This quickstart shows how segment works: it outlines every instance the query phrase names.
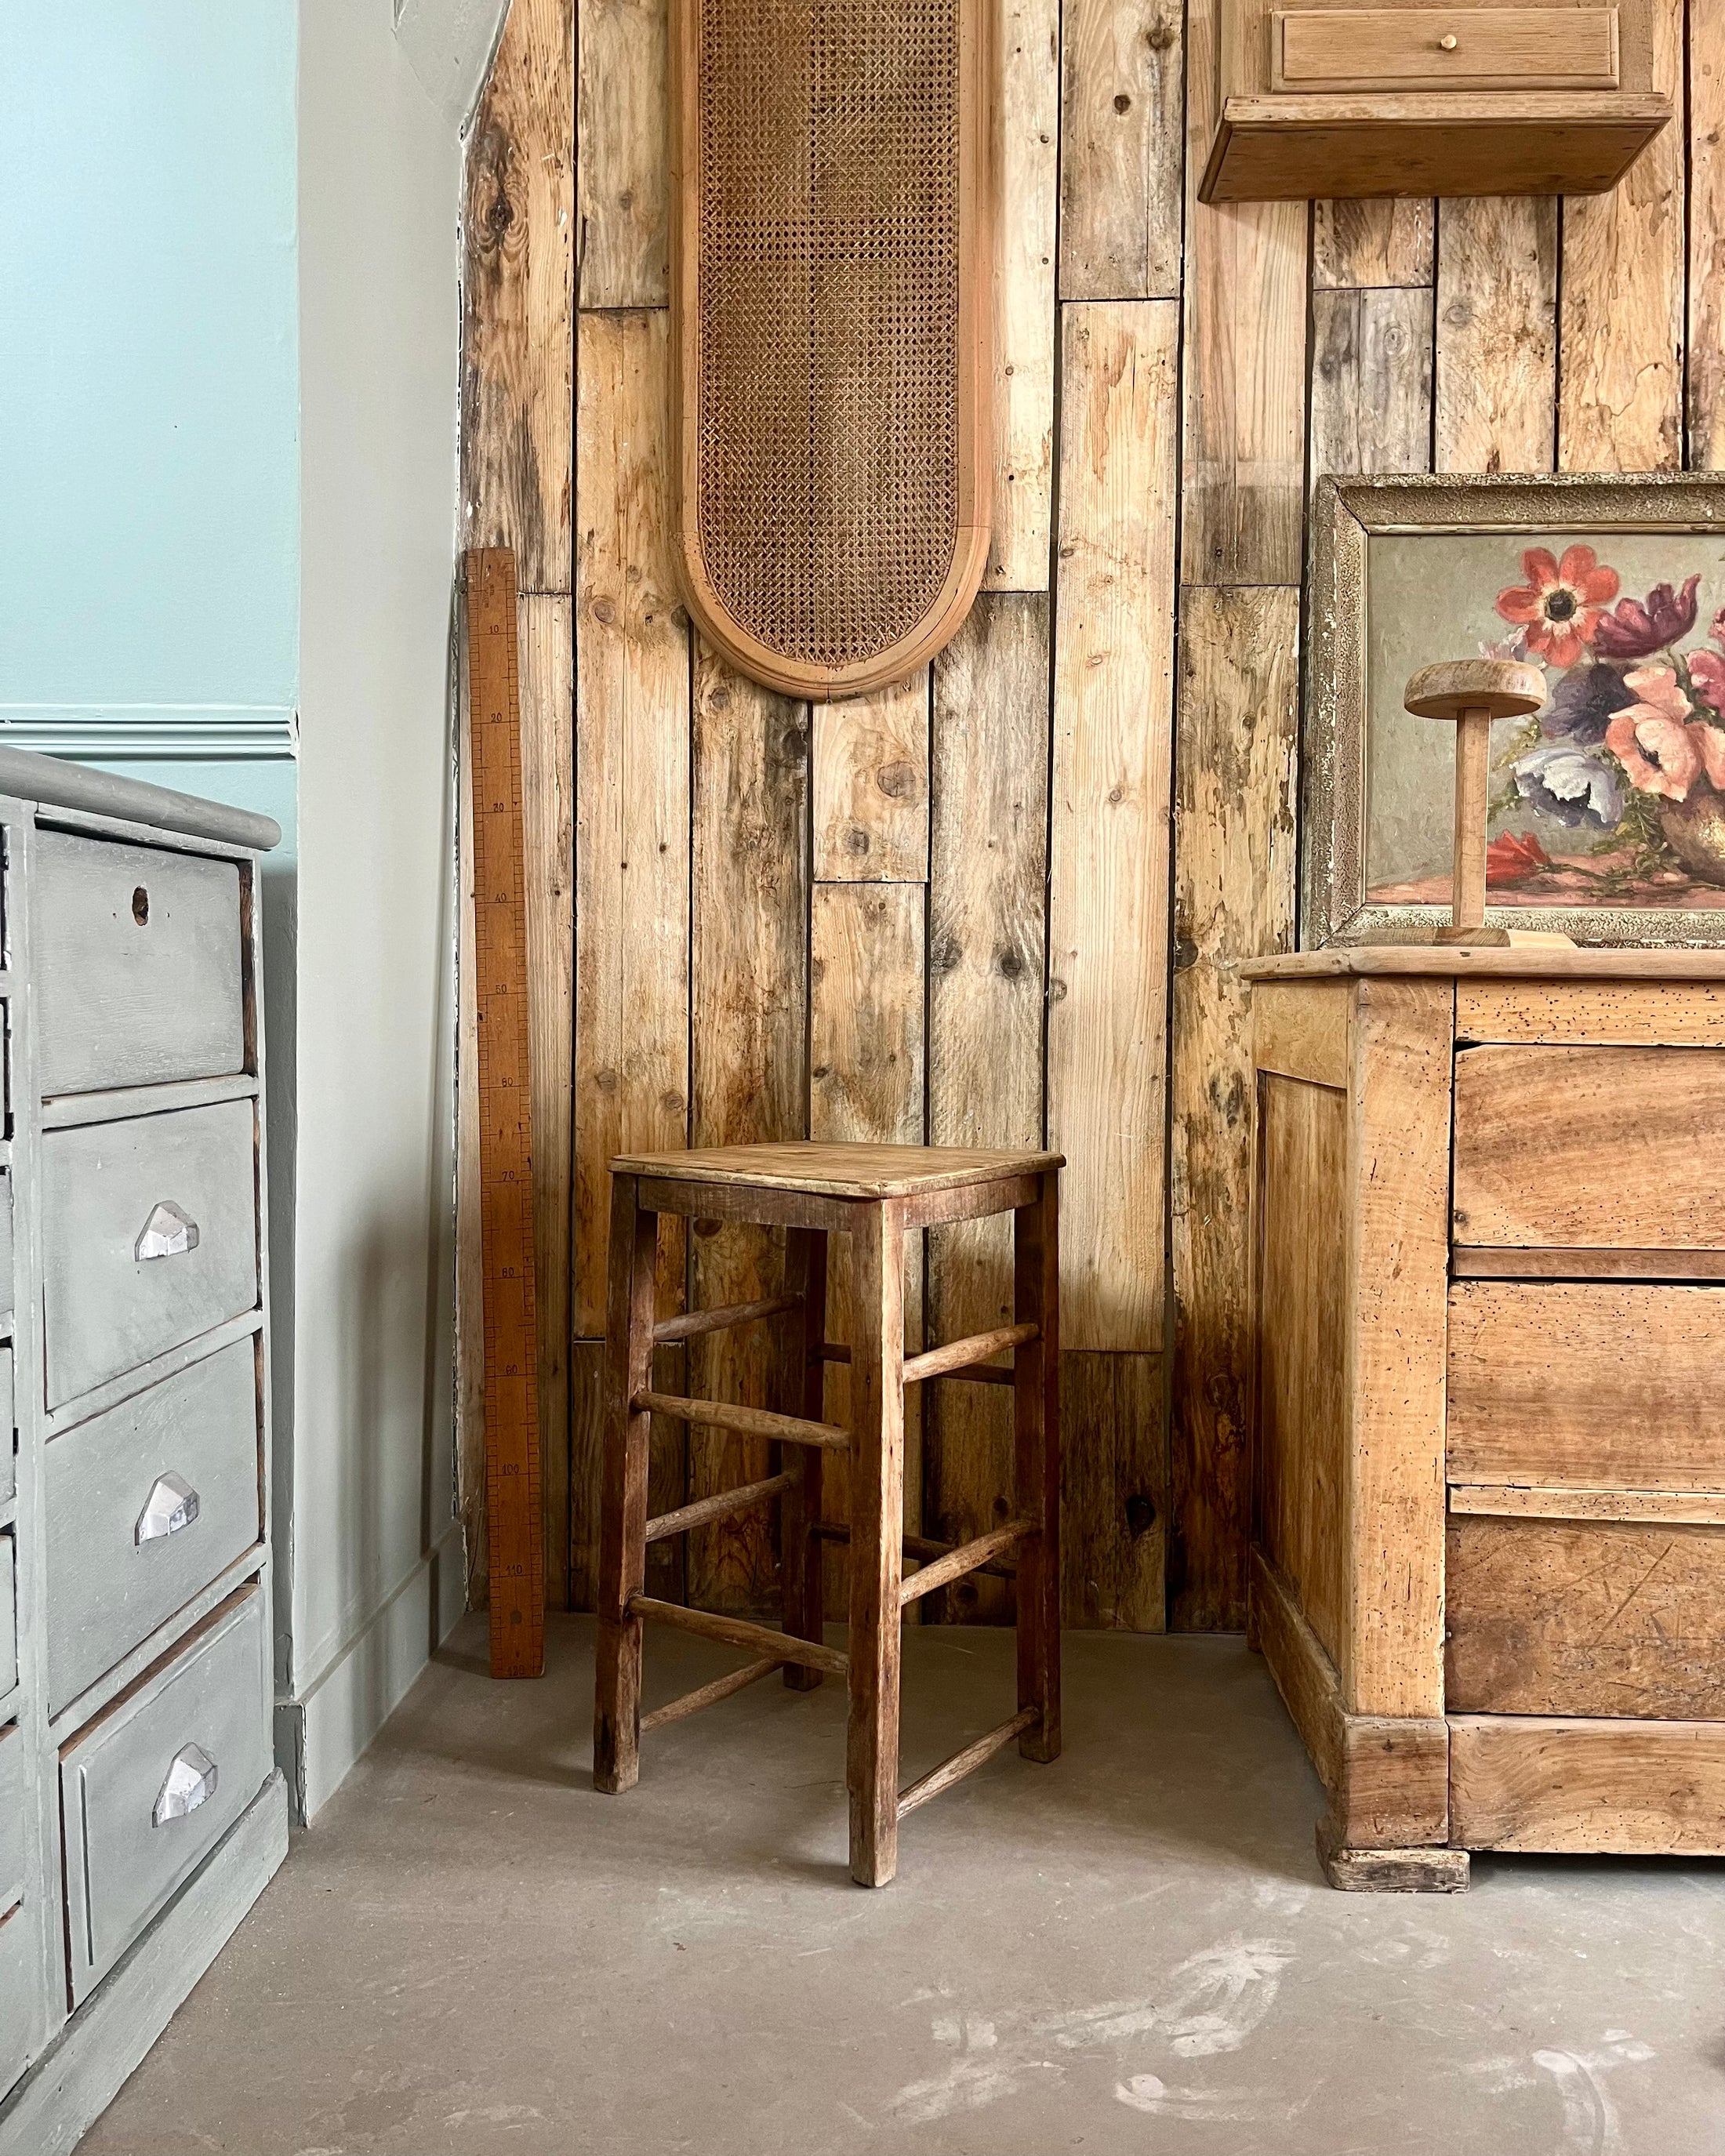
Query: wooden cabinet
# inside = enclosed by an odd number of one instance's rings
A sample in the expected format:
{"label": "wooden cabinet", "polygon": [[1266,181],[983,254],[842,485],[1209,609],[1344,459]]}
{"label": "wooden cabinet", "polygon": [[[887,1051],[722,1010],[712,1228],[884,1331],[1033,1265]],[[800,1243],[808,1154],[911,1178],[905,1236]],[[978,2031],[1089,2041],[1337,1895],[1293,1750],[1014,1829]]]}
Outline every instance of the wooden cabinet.
{"label": "wooden cabinet", "polygon": [[1532,0],[1502,8],[1485,0],[1396,6],[1377,0],[1322,0],[1322,5],[1275,5],[1272,0],[1220,0],[1215,108],[1220,116],[1199,192],[1205,202],[1312,198],[1591,192],[1609,189],[1671,116],[1671,100],[1655,85],[1651,1]]}
{"label": "wooden cabinet", "polygon": [[1247,968],[1255,983],[1253,1534],[1250,1623],[1329,1794],[1319,1848],[1332,1885],[1442,1889],[1465,1885],[1471,1848],[1725,1853],[1725,1440],[1712,1395],[1725,1345],[1725,952],[1425,949],[1306,953]]}

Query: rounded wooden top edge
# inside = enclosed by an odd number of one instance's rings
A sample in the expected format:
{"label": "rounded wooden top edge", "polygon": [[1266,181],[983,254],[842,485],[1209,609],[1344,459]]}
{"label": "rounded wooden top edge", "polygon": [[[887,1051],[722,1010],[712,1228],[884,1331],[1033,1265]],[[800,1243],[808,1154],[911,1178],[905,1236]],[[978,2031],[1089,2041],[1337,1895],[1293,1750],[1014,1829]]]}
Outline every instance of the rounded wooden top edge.
{"label": "rounded wooden top edge", "polygon": [[121,777],[36,752],[0,745],[0,793],[44,807],[76,810],[257,852],[270,851],[281,842],[280,824],[270,817],[142,781]]}
{"label": "rounded wooden top edge", "polygon": [[1725,946],[1699,949],[1631,949],[1580,947],[1571,949],[1416,946],[1361,946],[1288,954],[1249,962],[1238,968],[1240,976],[1250,982],[1368,977],[1434,977],[1598,980],[1725,980]]}
{"label": "rounded wooden top edge", "polygon": [[1405,685],[1404,707],[1414,716],[1454,722],[1467,713],[1484,710],[1494,717],[1524,716],[1542,708],[1548,693],[1542,669],[1515,660],[1477,658],[1429,665],[1415,672]]}

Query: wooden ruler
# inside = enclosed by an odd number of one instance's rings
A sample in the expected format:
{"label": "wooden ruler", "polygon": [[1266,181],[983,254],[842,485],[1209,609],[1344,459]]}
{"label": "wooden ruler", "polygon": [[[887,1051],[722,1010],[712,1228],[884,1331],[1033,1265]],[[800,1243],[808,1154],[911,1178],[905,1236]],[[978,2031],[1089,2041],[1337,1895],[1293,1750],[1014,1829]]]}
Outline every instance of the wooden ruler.
{"label": "wooden ruler", "polygon": [[539,1676],[543,1671],[545,1593],[542,1511],[523,822],[515,557],[507,549],[473,550],[465,553],[477,1025],[490,1666],[492,1676]]}

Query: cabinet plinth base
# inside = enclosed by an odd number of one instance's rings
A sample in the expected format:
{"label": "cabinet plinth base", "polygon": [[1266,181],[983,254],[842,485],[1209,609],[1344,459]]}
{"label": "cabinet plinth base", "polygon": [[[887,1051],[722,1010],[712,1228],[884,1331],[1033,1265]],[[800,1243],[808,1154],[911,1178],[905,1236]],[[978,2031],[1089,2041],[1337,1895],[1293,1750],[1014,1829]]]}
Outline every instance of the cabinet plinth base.
{"label": "cabinet plinth base", "polygon": [[1327,1819],[1318,1823],[1316,1837],[1319,1861],[1329,1886],[1343,1892],[1451,1893],[1465,1891],[1469,1885],[1470,1860],[1467,1851],[1441,1846],[1401,1849],[1347,1847],[1340,1844],[1332,1824]]}

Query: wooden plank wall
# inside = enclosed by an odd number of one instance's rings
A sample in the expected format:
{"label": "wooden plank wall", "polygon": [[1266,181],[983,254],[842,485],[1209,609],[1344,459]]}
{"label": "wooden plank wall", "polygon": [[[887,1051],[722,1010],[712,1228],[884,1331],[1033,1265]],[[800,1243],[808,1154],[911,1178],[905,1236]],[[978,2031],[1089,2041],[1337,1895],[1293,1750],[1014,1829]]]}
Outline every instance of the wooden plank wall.
{"label": "wooden plank wall", "polygon": [[[997,0],[996,530],[983,595],[958,638],[917,680],[862,702],[807,708],[742,681],[699,643],[675,600],[665,549],[667,250],[663,0],[516,0],[469,157],[464,459],[467,536],[521,551],[536,971],[536,1060],[552,1597],[585,1607],[593,1595],[607,1157],[619,1147],[804,1135],[1060,1146],[1069,1156],[1063,1236],[1068,1622],[1142,1629],[1237,1627],[1245,1605],[1245,1193],[1251,1109],[1240,962],[1293,937],[1305,507],[1322,471],[1620,470],[1725,464],[1725,14],[1705,0],[1657,0],[1659,70],[1682,116],[1616,195],[1599,200],[1199,206],[1193,190],[1210,129],[1216,0]],[[962,1538],[1000,1515],[1011,1451],[1005,1401],[988,1389],[935,1387],[911,1435],[906,1505],[929,1532]],[[935,1234],[911,1254],[906,1307],[913,1345],[979,1326],[1007,1306],[1007,1239],[987,1223]],[[756,1515],[675,1545],[655,1545],[655,1592],[736,1609],[773,1604],[768,1521]],[[661,1307],[762,1291],[781,1263],[773,1235],[698,1222],[661,1253]],[[678,1428],[656,1434],[655,1508],[762,1471],[758,1447]],[[760,1340],[706,1341],[663,1380],[758,1400],[766,1373]],[[1003,1584],[977,1579],[939,1599],[949,1621],[1004,1616]],[[465,1517],[477,1528],[479,1432],[464,1416]],[[471,1323],[464,1327],[463,1399],[475,1398]],[[843,1415],[845,1373],[830,1370],[828,1413]]]}

